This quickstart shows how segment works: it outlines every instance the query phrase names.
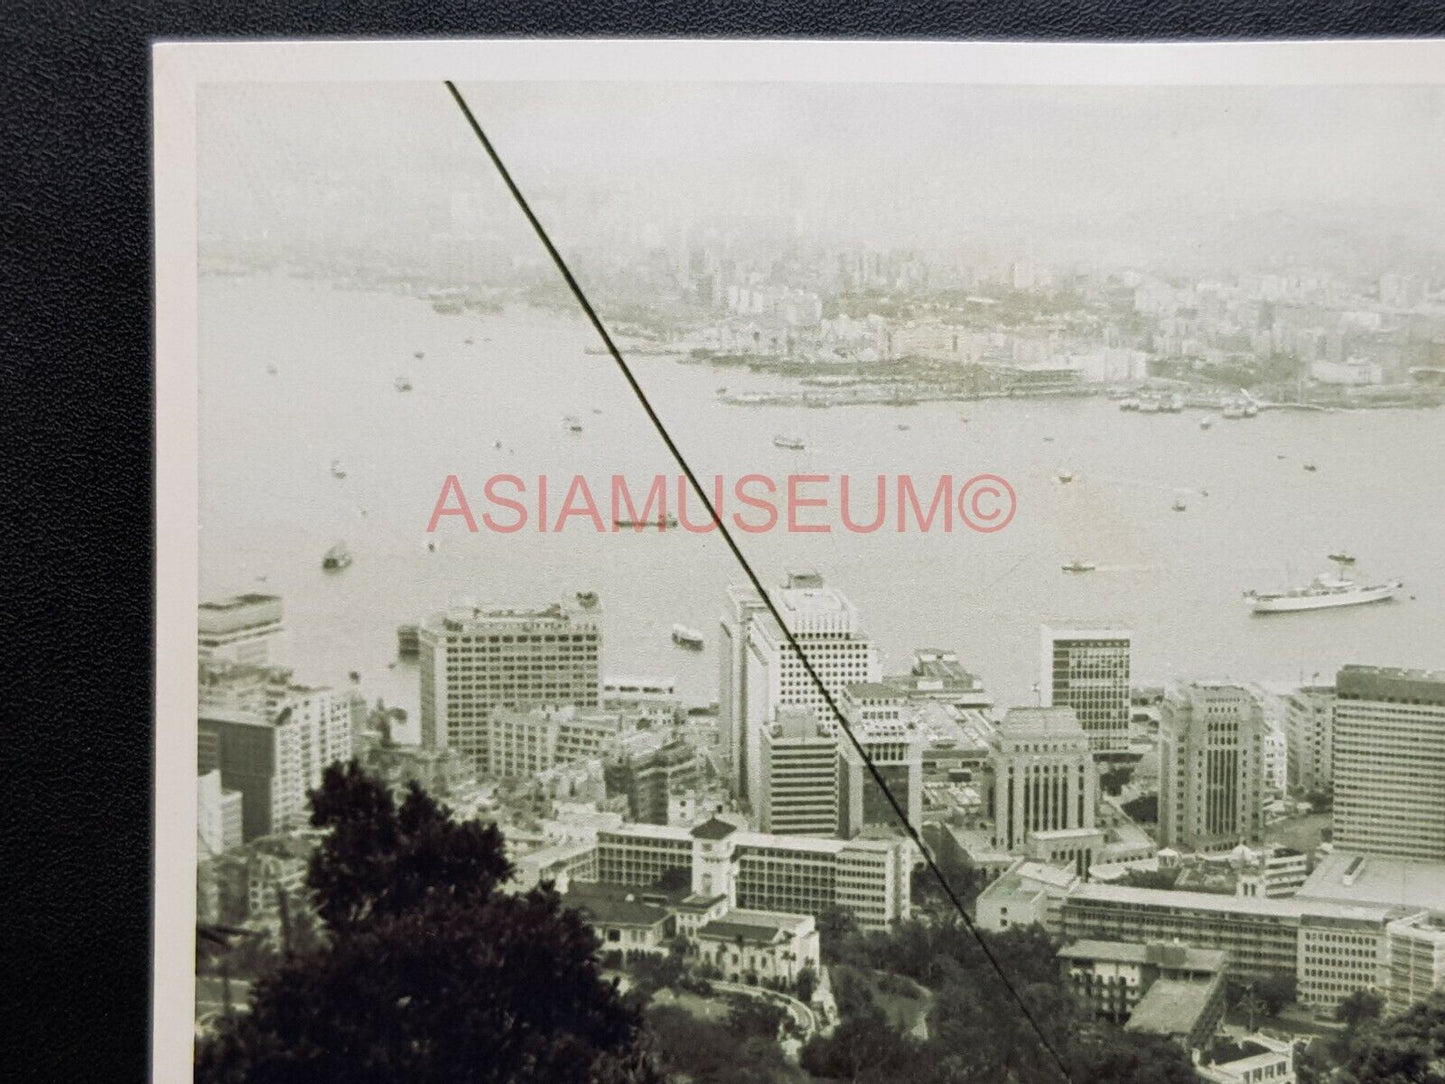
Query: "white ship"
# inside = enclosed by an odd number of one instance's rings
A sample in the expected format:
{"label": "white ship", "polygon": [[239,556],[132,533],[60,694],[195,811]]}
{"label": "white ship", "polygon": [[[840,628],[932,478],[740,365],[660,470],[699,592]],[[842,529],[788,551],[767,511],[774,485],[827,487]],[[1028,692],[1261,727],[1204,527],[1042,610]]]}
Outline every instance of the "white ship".
{"label": "white ship", "polygon": [[696,650],[701,650],[704,645],[704,638],[702,633],[698,631],[676,623],[672,628],[672,639],[677,645]]}
{"label": "white ship", "polygon": [[1385,601],[1393,598],[1403,587],[1402,581],[1392,580],[1374,584],[1360,584],[1341,573],[1317,576],[1308,586],[1276,592],[1247,591],[1244,596],[1255,613],[1277,613],[1337,607]]}
{"label": "white ship", "polygon": [[797,450],[804,450],[805,444],[801,437],[788,435],[778,435],[773,438],[773,442],[775,446],[782,449]]}

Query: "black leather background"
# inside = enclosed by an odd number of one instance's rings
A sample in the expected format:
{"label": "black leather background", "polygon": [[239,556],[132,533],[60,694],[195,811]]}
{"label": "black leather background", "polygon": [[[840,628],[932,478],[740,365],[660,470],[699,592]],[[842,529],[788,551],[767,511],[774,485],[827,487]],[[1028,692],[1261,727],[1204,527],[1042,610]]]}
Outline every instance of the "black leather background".
{"label": "black leather background", "polygon": [[1,867],[0,927],[11,947],[0,953],[0,1016],[6,1077],[20,1056],[34,1065],[22,1078],[41,1081],[136,1080],[147,1077],[149,965],[151,669],[151,378],[148,43],[153,37],[567,35],[1057,38],[1330,37],[1445,34],[1445,6],[1436,0],[1396,3],[1231,2],[1206,4],[996,0],[970,5],[924,0],[865,3],[612,0],[600,3],[314,0],[81,3],[11,1],[0,14],[0,129],[4,338],[0,355],[0,537],[12,544],[3,575],[3,627],[9,642],[0,671],[0,759],[9,781],[0,804],[0,832],[13,856]]}

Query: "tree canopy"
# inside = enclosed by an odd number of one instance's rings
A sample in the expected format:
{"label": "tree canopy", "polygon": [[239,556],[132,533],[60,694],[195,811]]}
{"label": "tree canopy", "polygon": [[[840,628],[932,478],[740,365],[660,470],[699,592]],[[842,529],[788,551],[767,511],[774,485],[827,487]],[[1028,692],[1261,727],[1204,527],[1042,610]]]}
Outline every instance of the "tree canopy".
{"label": "tree canopy", "polygon": [[548,887],[511,895],[496,890],[512,874],[496,829],[461,822],[414,785],[398,807],[383,784],[353,766],[330,768],[312,796],[313,824],[329,831],[310,865],[308,881],[327,936],[313,951],[293,955],[256,984],[251,1012],[226,1018],[217,1036],[197,1050],[197,1081],[274,1084],[310,1081],[389,1082],[642,1082],[662,1079],[640,1044],[641,1016],[599,973],[594,934]]}

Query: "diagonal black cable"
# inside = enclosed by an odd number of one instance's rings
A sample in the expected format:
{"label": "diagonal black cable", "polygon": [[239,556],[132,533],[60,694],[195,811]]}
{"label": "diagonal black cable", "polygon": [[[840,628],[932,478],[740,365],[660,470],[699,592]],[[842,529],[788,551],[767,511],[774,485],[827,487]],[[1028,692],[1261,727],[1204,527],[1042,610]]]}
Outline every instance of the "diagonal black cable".
{"label": "diagonal black cable", "polygon": [[849,724],[727,527],[690,466],[659,417],[636,378],[564,260],[528,204],[456,85],[448,79],[444,83],[496,170],[616,364],[668,450],[678,464],[746,576],[780,629],[852,746],[865,765],[961,919],[1066,1082],[1074,1084],[1066,1064],[966,912],[965,907],[944,876],[918,830],[909,822],[907,814]]}

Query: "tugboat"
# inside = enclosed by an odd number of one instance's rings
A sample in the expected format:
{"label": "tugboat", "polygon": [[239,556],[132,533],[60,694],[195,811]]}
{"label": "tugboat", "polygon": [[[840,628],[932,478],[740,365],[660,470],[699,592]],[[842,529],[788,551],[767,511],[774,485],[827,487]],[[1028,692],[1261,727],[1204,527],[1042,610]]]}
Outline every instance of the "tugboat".
{"label": "tugboat", "polygon": [[1173,502],[1171,507],[1174,512],[1183,512],[1187,511],[1187,504],[1183,497],[1176,497]]}
{"label": "tugboat", "polygon": [[1339,565],[1353,565],[1356,560],[1355,556],[1346,551],[1342,550],[1328,555],[1329,560]]}
{"label": "tugboat", "polygon": [[339,459],[333,459],[330,466],[330,472],[334,478],[342,479],[346,477],[346,472]]}
{"label": "tugboat", "polygon": [[353,560],[352,555],[344,542],[336,542],[326,553],[323,558],[322,564],[323,570],[340,570],[349,567]]}
{"label": "tugboat", "polygon": [[473,345],[474,341],[472,337],[467,337],[464,341],[464,345]]}
{"label": "tugboat", "polygon": [[895,428],[899,431],[906,431],[910,430],[910,426],[905,423],[898,423]]}
{"label": "tugboat", "polygon": [[772,439],[775,446],[782,449],[795,450],[804,450],[805,444],[801,437],[789,435],[777,435]]}
{"label": "tugboat", "polygon": [[598,604],[599,598],[596,592],[590,591],[583,591],[576,594],[576,599],[580,606],[586,609],[594,608]]}
{"label": "tugboat", "polygon": [[406,392],[412,390],[413,385],[409,377],[404,375],[396,377],[394,384],[395,389],[400,392]]}
{"label": "tugboat", "polygon": [[583,427],[581,422],[577,417],[569,415],[564,419],[564,423],[571,432],[575,433],[579,433],[583,432]]}
{"label": "tugboat", "polygon": [[1315,464],[1311,462],[1308,462],[1303,465],[1303,469],[1308,472],[1316,472],[1317,468]]}
{"label": "tugboat", "polygon": [[414,352],[414,358],[418,360],[422,360],[425,356],[424,352],[420,350]]}
{"label": "tugboat", "polygon": [[1062,566],[1063,571],[1071,573],[1081,573],[1094,571],[1097,566],[1092,562],[1087,562],[1079,560],[1075,560]]}
{"label": "tugboat", "polygon": [[701,632],[676,623],[672,628],[672,640],[678,645],[693,650],[701,650],[704,646],[705,641]]}
{"label": "tugboat", "polygon": [[1057,473],[1057,478],[1060,483],[1066,484],[1072,482],[1075,477],[1074,473],[1068,469],[1060,469]]}

